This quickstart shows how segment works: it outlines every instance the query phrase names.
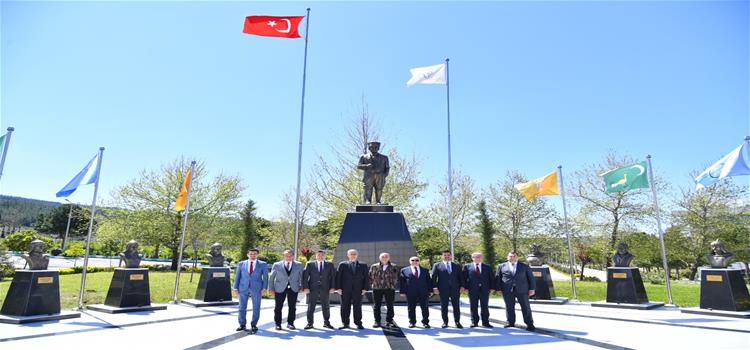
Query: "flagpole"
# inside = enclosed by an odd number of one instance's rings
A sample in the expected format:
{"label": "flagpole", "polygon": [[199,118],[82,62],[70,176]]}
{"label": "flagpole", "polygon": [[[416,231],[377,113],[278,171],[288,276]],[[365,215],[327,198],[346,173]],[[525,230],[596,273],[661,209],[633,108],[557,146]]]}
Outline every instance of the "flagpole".
{"label": "flagpole", "polygon": [[302,150],[303,140],[304,110],[306,78],[307,53],[308,49],[309,25],[310,8],[307,8],[306,22],[305,41],[303,68],[302,91],[301,96],[301,108],[300,119],[299,136],[297,176],[295,212],[294,253],[294,259],[296,260],[298,254],[300,219],[299,214],[301,183]]}
{"label": "flagpole", "polygon": [[571,278],[572,292],[572,299],[577,301],[577,291],[575,281],[575,258],[573,252],[568,221],[566,201],[565,196],[565,192],[562,169],[562,165],[558,165],[558,171],[560,179],[560,189],[563,207],[564,219],[564,228],[567,240],[568,245],[569,261],[569,270]]}
{"label": "flagpole", "polygon": [[0,178],[2,177],[3,171],[9,144],[12,133],[15,129],[12,127],[8,127],[7,129],[7,133],[5,138],[5,142],[3,146],[3,150],[2,155],[0,159]]}
{"label": "flagpole", "polygon": [[446,72],[446,89],[447,111],[447,133],[448,155],[448,229],[449,239],[451,255],[454,255],[454,241],[453,226],[454,222],[453,211],[453,189],[452,174],[451,151],[451,134],[450,111],[450,100],[449,77],[449,58],[445,58]]}
{"label": "flagpole", "polygon": [[86,283],[86,278],[91,238],[96,211],[96,201],[98,192],[99,180],[101,176],[101,167],[104,149],[104,147],[100,147],[98,157],[93,198],[91,208],[90,220],[86,242],[86,246],[82,270],[81,283],[81,287],[79,293],[78,310],[83,310],[83,300]]}
{"label": "flagpole", "polygon": [[194,173],[194,168],[197,161],[192,161],[189,173],[191,179],[186,179],[187,183],[187,194],[186,203],[183,215],[183,225],[181,238],[180,242],[177,266],[175,285],[173,299],[173,304],[177,304],[181,268],[182,259],[184,250],[184,243],[186,232],[188,216],[190,200],[190,192],[192,185],[192,177]]}
{"label": "flagpole", "polygon": [[657,224],[657,228],[659,236],[661,254],[663,263],[663,267],[665,271],[665,282],[667,291],[668,301],[669,304],[673,304],[670,276],[670,272],[668,264],[663,234],[661,224],[660,214],[654,180],[651,159],[651,155],[647,155],[649,181],[652,192]]}

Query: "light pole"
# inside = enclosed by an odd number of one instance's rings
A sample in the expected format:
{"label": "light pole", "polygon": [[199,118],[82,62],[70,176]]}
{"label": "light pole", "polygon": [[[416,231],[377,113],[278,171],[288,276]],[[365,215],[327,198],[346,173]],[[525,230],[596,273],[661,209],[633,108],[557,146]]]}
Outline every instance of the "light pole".
{"label": "light pole", "polygon": [[66,198],[65,201],[69,203],[70,207],[67,224],[65,234],[62,243],[62,248],[61,248],[64,253],[65,250],[68,236],[71,222],[72,216],[73,203],[71,202]]}

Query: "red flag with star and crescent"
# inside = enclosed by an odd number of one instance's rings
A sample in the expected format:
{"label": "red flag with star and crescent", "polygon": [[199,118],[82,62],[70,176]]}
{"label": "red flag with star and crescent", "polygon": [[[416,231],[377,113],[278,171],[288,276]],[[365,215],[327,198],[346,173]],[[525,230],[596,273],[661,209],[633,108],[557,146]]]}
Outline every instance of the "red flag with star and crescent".
{"label": "red flag with star and crescent", "polygon": [[305,16],[247,16],[244,24],[243,33],[263,36],[292,38],[300,38],[298,27]]}

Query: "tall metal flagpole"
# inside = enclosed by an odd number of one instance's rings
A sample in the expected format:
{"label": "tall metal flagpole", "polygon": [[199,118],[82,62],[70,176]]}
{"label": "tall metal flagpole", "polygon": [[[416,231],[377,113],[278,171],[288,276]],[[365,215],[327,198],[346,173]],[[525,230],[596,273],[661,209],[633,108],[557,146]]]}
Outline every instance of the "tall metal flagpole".
{"label": "tall metal flagpole", "polygon": [[197,161],[192,161],[189,173],[191,177],[187,187],[187,196],[186,203],[183,216],[183,225],[181,238],[180,243],[180,248],[178,256],[176,276],[174,293],[173,298],[173,303],[177,303],[180,276],[182,259],[184,250],[184,242],[186,233],[187,223],[190,201],[190,192],[192,185],[192,179],[194,172],[194,167]]}
{"label": "tall metal flagpole", "polygon": [[564,217],[564,228],[568,244],[569,262],[570,267],[569,270],[571,278],[572,290],[572,299],[577,301],[577,291],[575,281],[575,260],[573,252],[568,221],[566,201],[565,196],[565,192],[562,169],[562,165],[558,165],[558,170],[560,181],[561,196],[562,200]]}
{"label": "tall metal flagpole", "polygon": [[668,264],[663,234],[661,225],[660,214],[654,180],[653,179],[653,173],[651,159],[651,155],[647,155],[648,167],[648,172],[650,187],[651,187],[656,217],[662,259],[665,272],[665,282],[667,291],[668,301],[669,304],[673,304],[670,276],[670,272]]}
{"label": "tall metal flagpole", "polygon": [[89,227],[86,242],[86,246],[82,270],[81,283],[81,287],[79,293],[78,310],[83,310],[83,298],[85,290],[88,262],[91,238],[96,211],[96,201],[98,192],[99,180],[101,176],[101,169],[104,147],[100,147],[98,157],[96,173],[96,177],[93,198],[91,208],[91,213]]}
{"label": "tall metal flagpole", "polygon": [[453,213],[453,190],[452,175],[451,152],[451,134],[450,111],[449,67],[449,58],[445,58],[446,72],[446,87],[447,109],[447,126],[448,160],[448,221],[449,219],[448,227],[451,255],[454,255]]}
{"label": "tall metal flagpole", "polygon": [[4,145],[3,144],[3,149],[2,154],[0,160],[0,178],[2,177],[3,171],[9,144],[12,133],[15,129],[12,127],[8,127]]}
{"label": "tall metal flagpole", "polygon": [[296,260],[298,254],[300,219],[299,214],[301,183],[302,150],[303,138],[304,112],[306,76],[307,55],[309,32],[309,24],[310,8],[307,8],[306,23],[304,57],[302,86],[300,124],[299,131],[298,163],[297,172],[296,200],[295,207],[295,216],[294,259]]}

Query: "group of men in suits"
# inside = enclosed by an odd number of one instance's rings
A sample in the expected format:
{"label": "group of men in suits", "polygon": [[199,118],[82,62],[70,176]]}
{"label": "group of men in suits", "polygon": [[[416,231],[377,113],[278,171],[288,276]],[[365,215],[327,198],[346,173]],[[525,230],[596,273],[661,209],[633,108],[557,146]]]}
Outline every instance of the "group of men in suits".
{"label": "group of men in suits", "polygon": [[[453,261],[451,251],[443,251],[441,261],[434,264],[431,272],[420,265],[420,259],[416,256],[409,258],[409,266],[399,268],[391,263],[389,253],[381,253],[378,262],[369,267],[358,260],[358,252],[353,249],[347,250],[347,260],[339,263],[337,267],[325,260],[326,251],[317,251],[314,260],[309,261],[305,267],[294,259],[292,250],[283,251],[283,260],[272,265],[269,278],[267,263],[257,259],[259,251],[251,248],[247,253],[248,259],[239,263],[235,274],[234,289],[239,295],[239,331],[246,329],[247,302],[252,299],[253,313],[250,332],[257,332],[261,296],[266,289],[275,297],[274,318],[277,331],[281,329],[283,304],[287,302],[287,329],[295,329],[296,303],[299,292],[308,293],[307,324],[304,329],[313,328],[315,310],[319,302],[322,308],[325,328],[333,329],[330,320],[330,293],[340,294],[342,329],[350,328],[350,320],[359,329],[364,329],[362,322],[362,299],[368,290],[373,290],[375,327],[395,327],[393,308],[396,290],[406,298],[408,307],[409,328],[415,328],[417,323],[416,306],[421,308],[421,323],[426,328],[430,328],[428,302],[432,295],[439,295],[441,308],[442,328],[448,328],[450,304],[456,328],[463,328],[460,322],[460,294],[468,290],[471,315],[471,327],[478,327],[481,318],[482,326],[492,328],[489,321],[489,297],[491,292],[501,292],[506,306],[507,327],[515,327],[515,302],[520,303],[524,321],[529,331],[535,329],[528,299],[534,295],[535,281],[528,265],[519,262],[515,252],[508,253],[507,262],[500,264],[494,272],[492,267],[484,263],[482,253],[472,253],[472,262],[462,266]],[[381,309],[384,299],[387,312],[383,326]]]}

